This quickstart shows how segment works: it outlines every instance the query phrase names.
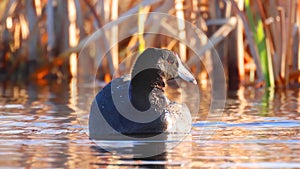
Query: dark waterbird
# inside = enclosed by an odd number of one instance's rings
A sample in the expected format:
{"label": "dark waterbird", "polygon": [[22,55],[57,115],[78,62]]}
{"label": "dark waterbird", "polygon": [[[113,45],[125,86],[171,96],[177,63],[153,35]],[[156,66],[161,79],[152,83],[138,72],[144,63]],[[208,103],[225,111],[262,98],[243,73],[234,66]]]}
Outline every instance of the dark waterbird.
{"label": "dark waterbird", "polygon": [[180,60],[177,54],[171,51],[164,49],[152,48],[148,48],[137,58],[133,67],[130,75],[126,75],[119,78],[114,79],[97,94],[92,104],[89,119],[89,130],[90,138],[97,139],[109,135],[120,133],[127,135],[149,135],[151,136],[159,134],[163,132],[174,133],[180,132],[181,133],[189,132],[191,125],[191,117],[189,109],[186,105],[170,101],[165,95],[164,91],[165,83],[169,80],[180,78],[186,81],[197,84],[193,76],[185,67]]}

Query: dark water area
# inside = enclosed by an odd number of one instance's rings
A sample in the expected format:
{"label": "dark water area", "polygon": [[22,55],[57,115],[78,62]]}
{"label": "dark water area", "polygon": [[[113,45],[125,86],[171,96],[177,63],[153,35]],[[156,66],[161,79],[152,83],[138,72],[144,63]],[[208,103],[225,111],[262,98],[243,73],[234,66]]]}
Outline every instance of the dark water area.
{"label": "dark water area", "polygon": [[[264,89],[242,88],[234,92],[229,92],[224,111],[217,121],[209,121],[204,116],[209,111],[211,94],[210,89],[200,88],[200,109],[199,118],[194,121],[191,132],[186,139],[173,148],[168,150],[163,154],[152,158],[134,159],[130,157],[121,157],[116,154],[99,149],[95,143],[89,139],[81,122],[80,110],[87,109],[91,106],[86,103],[94,93],[94,89],[89,85],[78,87],[74,80],[69,83],[57,83],[39,84],[33,83],[27,84],[7,82],[0,85],[0,168],[17,168],[21,167],[32,168],[133,168],[190,168],[300,168],[300,92],[299,88],[274,91]],[[116,141],[113,143],[126,147],[127,142]]]}

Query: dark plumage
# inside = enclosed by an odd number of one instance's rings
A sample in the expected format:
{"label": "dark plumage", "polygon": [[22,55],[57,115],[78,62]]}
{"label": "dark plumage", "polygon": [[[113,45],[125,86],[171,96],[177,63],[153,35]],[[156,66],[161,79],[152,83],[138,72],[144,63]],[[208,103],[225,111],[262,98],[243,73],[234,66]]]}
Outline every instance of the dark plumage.
{"label": "dark plumage", "polygon": [[127,135],[135,135],[144,134],[151,136],[159,134],[163,132],[189,132],[191,125],[191,117],[190,112],[186,105],[172,102],[165,96],[164,92],[165,82],[178,77],[190,82],[196,83],[195,79],[189,71],[184,67],[176,53],[165,49],[148,48],[139,56],[134,65],[132,70],[131,75],[127,75],[114,79],[97,94],[91,108],[89,120],[89,129],[90,137],[94,139],[100,138],[105,135],[110,135],[116,133],[121,133]]}

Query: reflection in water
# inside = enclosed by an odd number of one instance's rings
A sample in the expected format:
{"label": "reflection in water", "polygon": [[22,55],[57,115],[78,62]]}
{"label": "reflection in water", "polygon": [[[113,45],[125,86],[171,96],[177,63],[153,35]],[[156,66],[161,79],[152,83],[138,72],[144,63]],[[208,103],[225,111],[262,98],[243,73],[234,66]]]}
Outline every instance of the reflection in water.
{"label": "reflection in water", "polygon": [[[151,168],[164,168],[167,166],[166,159],[167,161],[166,154],[168,153],[164,153],[150,157],[144,158],[132,158],[132,155],[124,156],[121,157],[115,156],[114,160],[111,159],[111,156],[107,156],[110,157],[106,160],[96,161],[92,164],[99,166],[99,167],[112,166],[116,166],[114,167],[121,166],[135,166]],[[109,153],[107,151],[98,146],[91,146],[92,151],[94,151],[97,156],[103,157],[103,154]]]}
{"label": "reflection in water", "polygon": [[[89,85],[78,87],[74,81],[69,84],[50,83],[46,86],[35,84],[16,84],[9,82],[1,84],[0,89],[1,93],[0,102],[0,167],[9,168],[15,167],[38,168],[99,168],[103,167],[126,168],[140,167],[145,168],[162,168],[169,166],[176,168],[185,167],[208,167],[223,168],[236,167],[277,168],[292,167],[296,168],[300,166],[300,93],[299,89],[294,89],[275,91],[260,89],[242,88],[235,92],[229,93],[224,113],[219,123],[205,121],[205,114],[209,111],[210,99],[210,92],[206,89],[200,89],[200,112],[198,120],[194,123],[192,131],[187,139],[165,153],[156,157],[143,159],[132,159],[130,155],[121,157],[115,154],[101,150],[95,143],[90,140],[77,119],[77,113],[88,105],[83,104],[95,93]],[[214,130],[215,134],[206,140],[202,140],[201,130],[211,130],[210,126],[217,126],[217,130]],[[115,144],[123,144],[126,149],[125,141],[115,141]],[[78,95],[85,96],[85,101],[78,97]]]}

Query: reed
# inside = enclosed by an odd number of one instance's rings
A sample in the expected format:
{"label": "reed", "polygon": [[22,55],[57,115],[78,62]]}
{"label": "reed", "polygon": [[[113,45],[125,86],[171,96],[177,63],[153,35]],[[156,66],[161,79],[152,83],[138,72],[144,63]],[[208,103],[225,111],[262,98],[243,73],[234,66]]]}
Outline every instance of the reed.
{"label": "reed", "polygon": [[138,50],[139,48],[139,54],[141,54],[145,49],[145,41],[143,35],[144,37],[144,26],[146,17],[144,11],[143,13],[143,8],[141,4],[139,9],[138,16],[138,39],[139,45]]}
{"label": "reed", "polygon": [[[300,83],[300,47],[299,43],[300,35],[300,9],[298,0],[281,1],[267,0],[215,0],[211,1],[205,0],[178,0],[174,1],[152,0],[142,0],[138,2],[133,0],[122,1],[72,0],[76,5],[76,29],[78,33],[69,34],[76,37],[80,40],[76,47],[66,43],[69,39],[68,26],[71,18],[65,17],[59,17],[53,22],[56,16],[68,16],[68,3],[59,1],[60,6],[55,11],[52,1],[41,1],[39,9],[34,5],[35,0],[24,1],[4,0],[0,2],[0,41],[2,48],[6,45],[6,49],[0,52],[0,58],[2,65],[14,65],[1,69],[3,74],[18,72],[21,67],[28,67],[33,70],[33,66],[26,63],[36,63],[35,71],[27,76],[44,78],[55,71],[62,71],[61,67],[68,65],[71,53],[80,51],[92,33],[107,23],[116,20],[120,17],[138,13],[139,17],[136,23],[116,24],[111,26],[111,33],[109,37],[104,36],[102,44],[99,50],[104,50],[111,44],[118,43],[107,55],[101,77],[111,76],[125,56],[132,56],[136,51],[143,52],[147,46],[162,47],[176,51],[188,65],[196,67],[197,73],[201,73],[199,69],[200,62],[184,44],[180,44],[178,40],[159,35],[155,36],[144,34],[145,30],[153,32],[162,29],[166,29],[179,38],[189,40],[187,32],[183,21],[189,21],[206,33],[209,38],[201,41],[198,51],[201,55],[205,55],[207,62],[213,62],[209,53],[212,48],[211,42],[217,49],[229,78],[240,79],[245,85],[254,83],[255,86],[280,87],[287,86],[292,83]],[[149,12],[162,12],[177,16],[177,23],[165,23],[146,14]],[[117,42],[118,38],[122,36],[125,31],[130,32],[134,35],[121,42]],[[172,25],[176,25],[179,31],[172,29]],[[211,63],[207,71],[214,68]],[[61,41],[54,39],[63,37]],[[162,28],[156,26],[162,24]],[[237,79],[233,83],[239,83]],[[164,23],[155,24],[160,21]]]}
{"label": "reed", "polygon": [[268,58],[266,42],[265,41],[265,35],[262,20],[260,16],[258,15],[254,15],[255,13],[251,8],[250,0],[245,0],[245,6],[246,12],[249,22],[249,24],[253,34],[255,42],[258,52],[260,60],[259,64],[260,62],[262,69],[262,70],[266,83],[267,86],[270,87],[274,87],[274,82],[271,80],[273,75],[271,74],[274,72],[269,72],[269,66],[270,66]]}

